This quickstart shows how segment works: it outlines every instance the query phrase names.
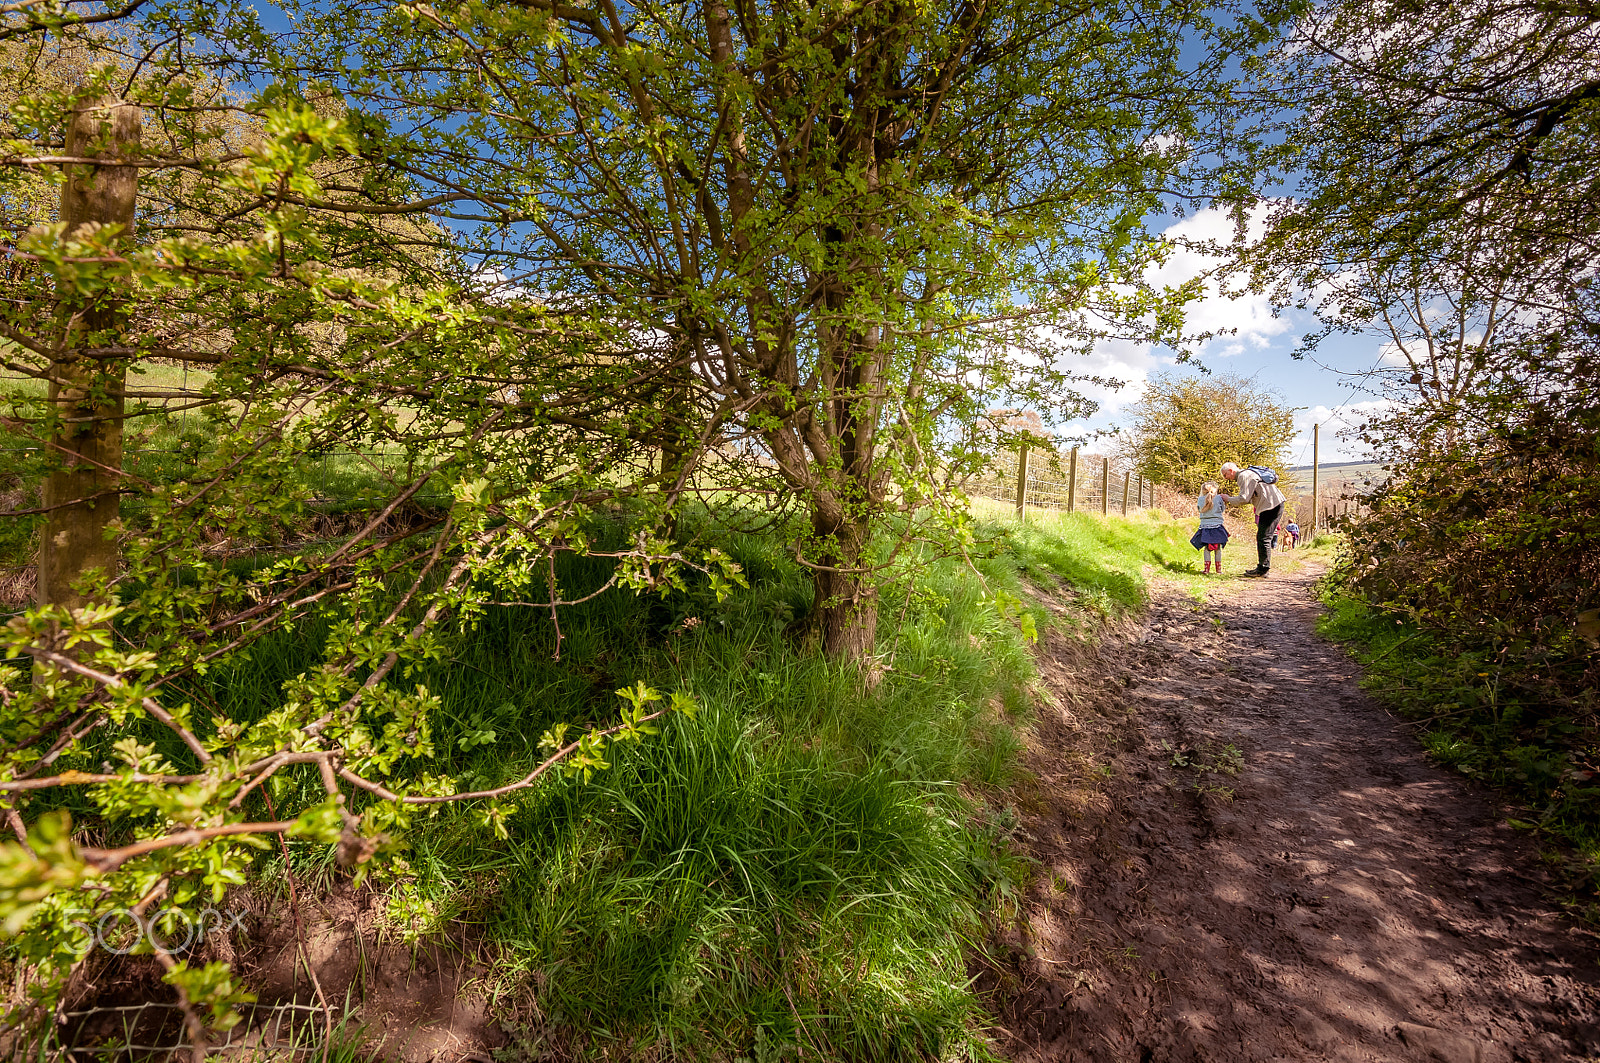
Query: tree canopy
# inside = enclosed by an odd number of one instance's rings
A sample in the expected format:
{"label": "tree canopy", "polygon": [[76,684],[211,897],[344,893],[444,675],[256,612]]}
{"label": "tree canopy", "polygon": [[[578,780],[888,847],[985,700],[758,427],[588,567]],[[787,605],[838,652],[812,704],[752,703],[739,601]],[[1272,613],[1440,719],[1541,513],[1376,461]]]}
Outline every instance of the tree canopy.
{"label": "tree canopy", "polygon": [[[1574,354],[1592,343],[1596,304],[1592,277],[1600,251],[1600,220],[1591,158],[1600,135],[1600,28],[1583,5],[1549,4],[1528,8],[1492,0],[1476,0],[1439,9],[1408,3],[1332,3],[1305,12],[1263,66],[1265,106],[1282,125],[1260,143],[1289,186],[1290,195],[1265,203],[1265,235],[1241,256],[1257,284],[1275,292],[1282,305],[1314,306],[1335,333],[1377,326],[1404,353],[1428,353],[1409,371],[1424,378],[1412,393],[1437,412],[1456,402],[1456,379],[1481,381],[1501,351],[1510,355],[1490,375],[1519,374],[1535,348],[1536,377],[1555,379],[1579,370]],[[1454,330],[1461,337],[1450,352],[1442,338]]]}
{"label": "tree canopy", "polygon": [[1529,298],[1565,291],[1575,263],[1592,260],[1600,224],[1593,167],[1587,163],[1600,123],[1600,83],[1594,75],[1600,40],[1592,9],[1560,3],[1526,6],[1494,0],[1474,0],[1441,8],[1407,2],[1326,4],[1306,12],[1274,56],[1266,88],[1279,92],[1276,103],[1289,105],[1287,135],[1276,149],[1297,183],[1296,197],[1276,211],[1271,242],[1331,270],[1362,261],[1394,262],[1470,239],[1487,226],[1501,246],[1501,270]]}

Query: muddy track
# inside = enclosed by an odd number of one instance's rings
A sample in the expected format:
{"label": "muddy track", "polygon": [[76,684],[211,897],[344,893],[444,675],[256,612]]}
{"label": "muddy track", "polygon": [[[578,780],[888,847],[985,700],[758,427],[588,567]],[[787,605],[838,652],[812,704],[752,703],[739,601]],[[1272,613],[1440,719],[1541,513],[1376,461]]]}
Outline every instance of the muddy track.
{"label": "muddy track", "polygon": [[1600,1060],[1600,938],[1563,919],[1529,840],[1506,826],[1483,791],[1427,762],[1413,736],[1358,690],[1356,664],[1312,630],[1317,611],[1310,570],[1257,581],[1229,579],[1201,604],[1175,588],[1162,589],[1142,626],[1093,648],[1053,635],[1042,656],[1041,711],[1029,762],[1038,783],[1023,794],[1021,843],[1040,866],[1015,922],[997,932],[1002,960],[979,975],[997,1019],[996,1048],[1016,1061],[1336,1060],[1489,1063]]}

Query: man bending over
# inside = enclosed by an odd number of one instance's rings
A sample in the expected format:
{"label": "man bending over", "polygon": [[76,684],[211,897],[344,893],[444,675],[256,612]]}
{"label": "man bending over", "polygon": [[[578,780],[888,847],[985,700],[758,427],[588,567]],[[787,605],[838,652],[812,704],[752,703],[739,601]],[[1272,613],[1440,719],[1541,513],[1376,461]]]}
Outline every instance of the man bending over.
{"label": "man bending over", "polygon": [[1256,516],[1257,530],[1258,566],[1243,573],[1246,577],[1264,577],[1268,575],[1271,561],[1271,544],[1274,528],[1281,516],[1285,498],[1274,484],[1263,482],[1262,477],[1254,468],[1241,468],[1237,463],[1229,462],[1222,466],[1222,475],[1226,480],[1237,483],[1238,494],[1224,497],[1229,504],[1252,504]]}

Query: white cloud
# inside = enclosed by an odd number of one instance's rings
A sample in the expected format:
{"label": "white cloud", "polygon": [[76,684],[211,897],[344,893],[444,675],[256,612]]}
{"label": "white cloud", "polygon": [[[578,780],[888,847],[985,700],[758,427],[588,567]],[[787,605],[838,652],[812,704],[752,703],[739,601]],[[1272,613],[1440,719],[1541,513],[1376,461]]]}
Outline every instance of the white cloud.
{"label": "white cloud", "polygon": [[[1409,350],[1419,365],[1426,366],[1430,359],[1427,341],[1421,338],[1414,338],[1403,347],[1391,340],[1382,344],[1379,350],[1379,361],[1382,366],[1404,367],[1409,364],[1404,353]],[[1441,357],[1447,357],[1457,350],[1464,350],[1480,345],[1483,341],[1484,335],[1482,330],[1471,330],[1459,336],[1446,331],[1439,338],[1438,347]]]}
{"label": "white cloud", "polygon": [[[1259,293],[1224,292],[1213,278],[1204,281],[1203,295],[1187,307],[1186,326],[1192,332],[1210,332],[1219,334],[1201,348],[1202,356],[1229,357],[1244,353],[1248,349],[1264,349],[1293,326],[1286,317],[1274,315],[1269,297]],[[1207,248],[1224,246],[1235,237],[1235,222],[1225,211],[1207,208],[1182,219],[1165,229],[1162,235],[1175,243],[1165,263],[1148,271],[1145,278],[1152,284],[1177,286],[1217,268],[1223,259]],[[1247,220],[1246,235],[1254,239],[1264,228],[1264,212],[1257,211]]]}
{"label": "white cloud", "polygon": [[1369,447],[1357,438],[1360,426],[1371,417],[1391,410],[1396,404],[1389,400],[1376,399],[1346,404],[1337,408],[1319,405],[1296,411],[1294,418],[1295,436],[1290,448],[1289,466],[1309,465],[1312,460],[1313,425],[1321,425],[1318,443],[1318,457],[1322,464],[1371,460],[1373,456]]}
{"label": "white cloud", "polygon": [[[1073,382],[1071,388],[1098,404],[1098,411],[1091,418],[1062,423],[1048,408],[1036,411],[1052,429],[1076,435],[1105,426],[1109,418],[1131,403],[1136,402],[1144,395],[1151,373],[1172,360],[1161,356],[1150,344],[1124,339],[1104,339],[1094,342],[1086,352],[1077,354],[1077,344],[1064,340],[1055,328],[1043,327],[1036,330],[1036,342],[1046,346],[1059,343],[1057,367],[1076,376],[1097,377],[1107,383]],[[1040,356],[1033,351],[1008,347],[1008,357],[1023,365],[1036,365]],[[981,385],[981,373],[974,371],[968,374],[968,382],[976,387]]]}
{"label": "white cloud", "polygon": [[1063,435],[1075,437],[1106,429],[1115,424],[1126,407],[1141,400],[1146,393],[1150,375],[1174,363],[1173,358],[1161,356],[1152,345],[1121,339],[1099,341],[1088,354],[1073,361],[1074,372],[1122,382],[1117,388],[1089,383],[1076,384],[1075,389],[1100,405],[1092,417],[1054,425]]}
{"label": "white cloud", "polygon": [[1097,343],[1089,354],[1074,363],[1074,370],[1086,374],[1123,382],[1121,388],[1113,388],[1090,384],[1080,385],[1079,390],[1101,404],[1101,414],[1108,413],[1139,400],[1145,392],[1150,374],[1160,363],[1151,345],[1124,340],[1106,340]]}
{"label": "white cloud", "polygon": [[1125,409],[1144,398],[1144,392],[1149,391],[1150,375],[1177,363],[1147,343],[1134,343],[1125,339],[1102,339],[1075,367],[1081,373],[1122,381],[1122,387],[1102,387],[1097,384],[1078,384],[1077,390],[1100,404],[1094,415],[1052,426],[1067,437],[1081,437],[1122,425]]}
{"label": "white cloud", "polygon": [[[1201,363],[1214,365],[1217,360],[1271,351],[1283,347],[1283,337],[1298,326],[1289,315],[1274,316],[1270,299],[1260,293],[1228,293],[1209,275],[1225,260],[1216,250],[1226,247],[1235,237],[1235,222],[1225,211],[1207,208],[1175,221],[1162,232],[1172,245],[1165,261],[1147,271],[1146,280],[1154,286],[1178,286],[1198,277],[1204,277],[1201,296],[1186,307],[1186,332],[1216,334],[1198,349]],[[1106,340],[1096,343],[1090,353],[1069,362],[1075,372],[1122,381],[1122,388],[1081,385],[1077,389],[1100,405],[1094,416],[1067,423],[1052,422],[1047,411],[1040,411],[1051,426],[1067,435],[1081,435],[1116,426],[1126,408],[1143,397],[1152,374],[1177,364],[1170,350],[1127,340]],[[1265,232],[1265,209],[1247,218],[1246,237],[1253,239]]]}
{"label": "white cloud", "polygon": [[488,302],[506,304],[528,300],[545,303],[546,299],[543,293],[536,292],[516,282],[499,269],[485,265],[478,268],[473,274],[471,286],[484,294]]}
{"label": "white cloud", "polygon": [[[1201,356],[1224,358],[1270,347],[1276,338],[1294,327],[1286,318],[1273,316],[1269,299],[1259,294],[1228,295],[1211,278],[1204,281],[1204,294],[1186,308],[1186,330],[1218,334],[1200,348]],[[1078,390],[1101,405],[1094,417],[1060,426],[1069,435],[1109,427],[1121,410],[1143,398],[1151,374],[1176,362],[1151,345],[1127,340],[1108,340],[1097,343],[1088,355],[1072,362],[1074,371],[1124,382],[1121,388],[1081,385]],[[1216,268],[1222,258],[1205,250],[1207,245],[1223,246],[1234,237],[1234,222],[1226,212],[1208,208],[1176,221],[1163,232],[1174,243],[1166,261],[1146,272],[1147,281],[1156,286],[1170,285],[1175,287]],[[1262,213],[1250,217],[1246,235],[1258,236],[1264,227]]]}

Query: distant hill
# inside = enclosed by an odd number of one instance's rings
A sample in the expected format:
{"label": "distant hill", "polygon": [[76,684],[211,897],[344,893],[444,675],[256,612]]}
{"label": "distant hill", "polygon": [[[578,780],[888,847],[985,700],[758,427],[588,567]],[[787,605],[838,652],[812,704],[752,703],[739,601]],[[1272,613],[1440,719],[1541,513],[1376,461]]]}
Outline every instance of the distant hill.
{"label": "distant hill", "polygon": [[[1385,464],[1371,461],[1355,461],[1321,464],[1319,474],[1319,481],[1322,486],[1338,485],[1365,486],[1369,481],[1375,484],[1387,479],[1390,472]],[[1282,472],[1286,480],[1309,488],[1312,475],[1312,465],[1284,467]]]}
{"label": "distant hill", "polygon": [[[1385,464],[1373,461],[1350,461],[1321,464],[1318,477],[1319,499],[1323,510],[1336,512],[1347,507],[1359,506],[1358,500],[1371,486],[1388,478],[1389,472]],[[1286,494],[1292,502],[1291,509],[1303,523],[1310,517],[1310,501],[1312,465],[1284,466],[1281,470]]]}

